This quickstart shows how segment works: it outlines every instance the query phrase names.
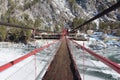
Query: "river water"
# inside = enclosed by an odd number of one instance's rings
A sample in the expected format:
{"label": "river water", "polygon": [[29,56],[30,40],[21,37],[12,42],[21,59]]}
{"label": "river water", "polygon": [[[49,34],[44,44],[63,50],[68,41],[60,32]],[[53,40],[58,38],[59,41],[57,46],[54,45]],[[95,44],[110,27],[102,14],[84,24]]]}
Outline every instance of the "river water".
{"label": "river water", "polygon": [[120,64],[120,47],[110,46],[104,49],[95,51],[96,52],[101,55],[107,58],[108,58],[113,61],[119,64]]}
{"label": "river water", "polygon": [[[100,61],[86,52],[77,47],[77,46],[74,42],[73,44],[70,40],[70,45],[69,43],[71,50],[71,51],[78,67],[78,69],[82,79],[85,80],[90,80],[88,79],[95,80],[120,80],[120,75],[112,69],[104,64]],[[93,51],[100,55],[104,57],[108,58],[113,61],[119,64],[120,62],[120,48],[118,47],[110,46],[106,48],[101,50],[95,50]]]}

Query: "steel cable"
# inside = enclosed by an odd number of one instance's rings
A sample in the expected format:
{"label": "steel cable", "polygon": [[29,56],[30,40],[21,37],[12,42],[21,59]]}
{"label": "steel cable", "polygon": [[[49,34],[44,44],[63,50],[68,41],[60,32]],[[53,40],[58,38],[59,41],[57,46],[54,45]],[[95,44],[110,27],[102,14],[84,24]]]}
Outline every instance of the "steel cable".
{"label": "steel cable", "polygon": [[79,26],[71,30],[70,32],[74,31],[79,28],[95,20],[96,19],[97,19],[106,14],[120,7],[120,1],[117,2],[117,3],[106,9],[92,18],[85,22]]}

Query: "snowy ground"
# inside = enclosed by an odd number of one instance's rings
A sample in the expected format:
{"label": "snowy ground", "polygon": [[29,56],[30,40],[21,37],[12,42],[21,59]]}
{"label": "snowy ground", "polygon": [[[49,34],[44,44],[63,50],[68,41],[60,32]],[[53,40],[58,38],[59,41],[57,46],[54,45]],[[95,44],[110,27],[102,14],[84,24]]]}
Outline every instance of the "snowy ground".
{"label": "snowy ground", "polygon": [[[34,55],[20,62],[13,66],[2,72],[0,72],[0,80],[35,80],[36,77],[37,80],[41,80],[41,79],[49,65],[54,56],[54,55],[60,44],[60,41],[59,43],[57,42],[56,44],[52,45],[48,48],[36,54],[36,56],[34,56]],[[3,43],[0,43],[0,66],[1,66],[5,64],[6,64],[6,63],[16,59],[19,57],[23,56],[24,55],[32,50],[34,49],[27,49],[25,45],[24,44],[24,49],[22,44],[22,46],[20,46],[20,44]],[[53,41],[54,40],[39,40],[34,43],[34,44],[40,47],[40,46],[45,45]],[[5,44],[4,46],[2,45]]]}
{"label": "snowy ground", "polygon": [[[114,71],[110,68],[101,62],[96,59],[92,56],[90,55],[86,52],[76,47],[76,45],[74,43],[70,42],[70,44],[69,44],[71,48],[71,52],[73,53],[73,56],[75,60],[80,74],[83,80],[90,80],[88,79],[95,80],[120,80],[120,75],[116,72]],[[88,47],[88,43],[85,41],[86,42],[80,41],[75,41],[78,43],[82,45],[84,44],[84,46]]]}

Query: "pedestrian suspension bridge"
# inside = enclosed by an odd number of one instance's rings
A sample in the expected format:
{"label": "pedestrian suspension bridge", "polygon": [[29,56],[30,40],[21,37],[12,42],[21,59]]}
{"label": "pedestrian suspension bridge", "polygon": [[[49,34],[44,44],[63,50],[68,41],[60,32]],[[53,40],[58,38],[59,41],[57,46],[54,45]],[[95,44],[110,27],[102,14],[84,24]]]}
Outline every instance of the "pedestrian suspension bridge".
{"label": "pedestrian suspension bridge", "polygon": [[[71,48],[71,45],[73,45],[78,48],[78,49],[83,51],[82,53],[78,53],[80,54],[84,53],[83,55],[81,58],[84,58],[84,55],[88,54],[100,61],[111,68],[113,70],[119,74],[120,74],[120,65],[110,60],[109,59],[102,56],[89,49],[84,46],[84,44],[82,45],[79,44],[73,40],[69,39],[67,35],[68,32],[65,30],[64,29],[61,33],[61,35],[60,39],[52,42],[53,43],[48,43],[48,44],[34,50],[18,58],[3,65],[0,65],[0,74],[6,71],[10,68],[14,67],[16,65],[20,64],[20,62],[21,62],[31,57],[31,56],[35,58],[31,60],[34,61],[34,73],[35,75],[31,77],[34,77],[34,80],[84,80],[84,76],[86,75],[81,75],[78,69],[78,67],[75,60],[74,54]],[[60,43],[59,44],[57,49],[52,57],[44,67],[42,71],[40,72],[38,72],[40,68],[38,65],[36,60],[38,59],[38,53],[43,51],[43,50],[48,48],[52,45],[56,44]],[[71,30],[71,32],[74,31],[79,28],[100,17],[115,9],[117,9],[120,5],[120,0],[118,3],[114,5],[102,12],[97,15],[84,23],[76,28]],[[28,28],[22,27],[18,25],[11,24],[2,22],[0,22],[0,25],[3,25],[18,28],[22,28],[27,29],[38,30],[33,28]],[[83,71],[82,73],[84,74],[85,69],[84,65],[85,59],[83,59]],[[14,76],[16,74],[14,74],[10,76]],[[5,79],[8,80],[12,80],[10,79]],[[18,75],[21,76],[21,74]],[[30,67],[29,65],[28,68]],[[18,80],[20,79],[15,79]],[[83,52],[87,52],[85,53]],[[25,74],[24,72],[23,74]],[[26,80],[25,78],[24,80]]]}

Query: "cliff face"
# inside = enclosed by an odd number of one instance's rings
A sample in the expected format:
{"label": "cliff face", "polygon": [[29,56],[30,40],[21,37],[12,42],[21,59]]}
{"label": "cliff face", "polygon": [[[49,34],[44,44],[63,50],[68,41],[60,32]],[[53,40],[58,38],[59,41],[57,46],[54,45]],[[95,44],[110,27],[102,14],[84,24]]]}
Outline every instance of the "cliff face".
{"label": "cliff face", "polygon": [[[25,17],[26,15],[27,17],[27,18],[33,21],[33,24],[37,18],[38,19],[40,20],[40,26],[44,27],[47,26],[52,26],[51,30],[52,29],[56,26],[62,26],[60,27],[67,26],[65,27],[69,26],[75,17],[86,19],[88,19],[94,16],[105,9],[109,7],[117,2],[117,0],[0,0],[0,14],[1,18],[0,20],[3,21],[3,16],[7,16],[7,18],[10,17],[14,17],[18,19],[19,21],[23,21],[24,23]],[[106,15],[101,18],[103,20],[107,20],[116,21],[120,20],[120,9],[116,9],[118,10],[113,11],[110,13]]]}

